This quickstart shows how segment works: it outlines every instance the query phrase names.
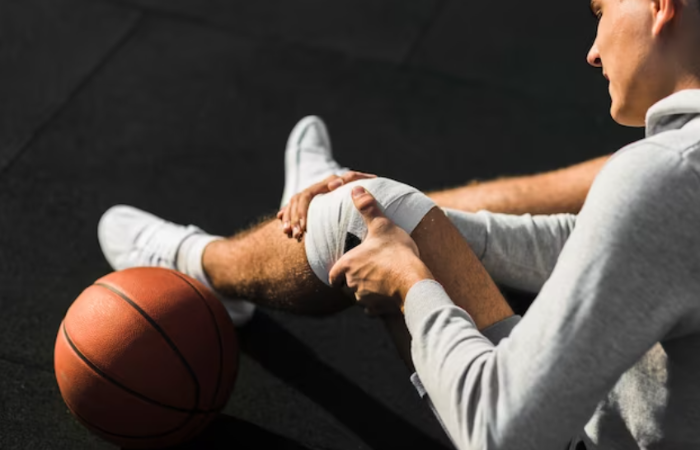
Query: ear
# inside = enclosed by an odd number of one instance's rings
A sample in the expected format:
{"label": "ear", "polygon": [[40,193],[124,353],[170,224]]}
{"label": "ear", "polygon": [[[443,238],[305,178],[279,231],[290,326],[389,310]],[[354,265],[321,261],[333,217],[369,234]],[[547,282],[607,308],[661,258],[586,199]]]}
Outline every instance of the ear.
{"label": "ear", "polygon": [[664,29],[666,29],[672,21],[676,15],[679,0],[651,0],[652,6],[653,21],[652,34],[656,36],[660,35]]}

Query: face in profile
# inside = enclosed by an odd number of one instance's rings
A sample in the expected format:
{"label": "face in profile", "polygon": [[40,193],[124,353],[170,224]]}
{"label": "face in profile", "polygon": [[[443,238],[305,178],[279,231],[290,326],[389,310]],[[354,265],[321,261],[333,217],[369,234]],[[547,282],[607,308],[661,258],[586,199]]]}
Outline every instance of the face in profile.
{"label": "face in profile", "polygon": [[644,126],[646,113],[653,104],[670,94],[661,40],[657,31],[659,16],[659,3],[652,0],[591,0],[591,8],[598,21],[598,27],[596,39],[588,55],[588,63],[603,70],[603,75],[609,80],[609,92],[611,99],[611,115],[616,122],[629,126]]}

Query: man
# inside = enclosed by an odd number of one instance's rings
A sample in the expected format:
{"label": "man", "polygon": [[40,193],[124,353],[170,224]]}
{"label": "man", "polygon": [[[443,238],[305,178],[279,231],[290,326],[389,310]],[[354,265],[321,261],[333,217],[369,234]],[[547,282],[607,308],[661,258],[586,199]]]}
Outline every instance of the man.
{"label": "man", "polygon": [[[299,230],[290,230],[301,242],[281,236],[278,223],[270,222],[229,240],[216,239],[193,228],[179,227],[134,210],[119,208],[107,212],[98,229],[105,254],[115,268],[146,263],[175,267],[208,283],[216,291],[234,298],[247,298],[302,312],[326,313],[348,305],[348,289],[372,312],[402,310],[413,339],[411,352],[415,368],[434,409],[457,447],[499,449],[629,448],[700,448],[700,398],[698,349],[700,345],[700,236],[698,232],[700,191],[700,9],[697,0],[595,0],[591,7],[600,20],[598,35],[587,59],[610,79],[611,116],[622,125],[646,126],[647,138],[618,152],[597,176],[579,215],[528,216],[442,211],[427,196],[390,180],[371,178],[348,183],[310,202],[307,218],[297,212]],[[493,282],[541,292],[523,319],[514,315]]]}

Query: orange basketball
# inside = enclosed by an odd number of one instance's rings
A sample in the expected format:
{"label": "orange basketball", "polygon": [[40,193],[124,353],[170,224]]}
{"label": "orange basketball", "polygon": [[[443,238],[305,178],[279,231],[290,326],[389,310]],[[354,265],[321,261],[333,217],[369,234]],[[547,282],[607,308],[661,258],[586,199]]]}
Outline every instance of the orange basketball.
{"label": "orange basketball", "polygon": [[193,438],[206,426],[227,403],[237,374],[238,360],[238,345],[233,325],[224,307],[215,296],[200,283],[185,275],[168,269],[143,267],[114,272],[98,280],[84,291],[71,306],[59,329],[54,355],[56,376],[62,396],[71,411],[87,428],[106,439],[126,448],[155,448],[175,445]]}

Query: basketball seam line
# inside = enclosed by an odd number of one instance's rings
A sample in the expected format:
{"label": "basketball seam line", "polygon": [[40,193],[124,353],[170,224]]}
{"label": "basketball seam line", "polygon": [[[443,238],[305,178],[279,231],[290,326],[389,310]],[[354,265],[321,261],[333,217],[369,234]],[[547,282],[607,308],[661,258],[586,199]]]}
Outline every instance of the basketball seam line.
{"label": "basketball seam line", "polygon": [[177,272],[170,272],[185,282],[195,291],[202,301],[207,309],[208,312],[213,321],[214,328],[216,332],[219,346],[219,367],[216,386],[210,406],[215,406],[214,404],[217,400],[221,384],[221,380],[223,369],[223,341],[214,312],[211,309],[208,303],[198,288],[183,276]]}
{"label": "basketball seam line", "polygon": [[180,360],[190,375],[195,385],[195,397],[194,408],[190,409],[190,411],[198,411],[198,407],[200,400],[200,392],[201,390],[197,376],[192,368],[170,338],[150,316],[130,298],[117,289],[107,284],[101,283],[94,283],[94,285],[104,288],[116,294],[130,305],[146,319],[149,323],[163,338]]}
{"label": "basketball seam line", "polygon": [[67,342],[78,357],[96,373],[111,383],[140,399],[152,404],[168,409],[180,412],[192,414],[206,414],[218,411],[210,411],[194,409],[186,409],[164,404],[158,401],[145,396],[144,395],[125,386],[112,378],[95,365],[79,350],[70,337],[67,331],[65,322],[63,325],[63,332]]}
{"label": "basketball seam line", "polygon": [[181,430],[192,421],[193,418],[198,416],[198,414],[189,414],[184,422],[173,429],[163,433],[143,436],[135,436],[116,433],[108,431],[94,424],[78,413],[69,405],[69,408],[72,414],[76,416],[91,427],[102,433],[112,436],[137,440],[140,439],[153,439],[167,436],[175,433]]}

